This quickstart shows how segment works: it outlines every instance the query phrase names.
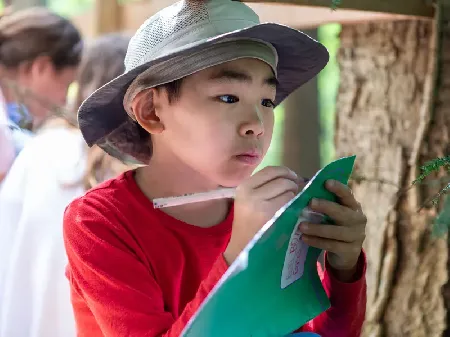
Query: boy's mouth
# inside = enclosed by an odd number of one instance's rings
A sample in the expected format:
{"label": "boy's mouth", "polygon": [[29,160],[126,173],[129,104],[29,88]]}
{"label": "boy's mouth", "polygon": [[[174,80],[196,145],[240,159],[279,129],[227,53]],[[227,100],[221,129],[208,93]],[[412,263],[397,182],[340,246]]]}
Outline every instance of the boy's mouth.
{"label": "boy's mouth", "polygon": [[261,153],[255,150],[251,150],[253,151],[248,151],[244,153],[239,154],[235,156],[238,160],[239,161],[245,164],[250,165],[254,165],[259,163],[261,158]]}

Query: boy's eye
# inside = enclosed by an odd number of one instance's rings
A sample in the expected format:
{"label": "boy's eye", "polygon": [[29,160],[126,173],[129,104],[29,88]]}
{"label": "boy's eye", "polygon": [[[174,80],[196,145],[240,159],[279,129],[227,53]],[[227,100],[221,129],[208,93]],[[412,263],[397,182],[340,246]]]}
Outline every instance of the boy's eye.
{"label": "boy's eye", "polygon": [[263,99],[261,104],[266,107],[270,108],[274,108],[275,107],[275,103],[272,100],[268,99]]}
{"label": "boy's eye", "polygon": [[[223,96],[219,96],[218,99],[223,102],[229,104],[231,104],[239,102],[239,98],[235,96],[231,95],[221,95]],[[261,102],[262,105],[269,108],[273,108],[275,107],[275,103],[270,99],[263,99]]]}
{"label": "boy's eye", "polygon": [[223,96],[219,96],[218,99],[225,103],[230,104],[237,103],[239,100],[239,98],[235,96],[231,95],[221,95]]}

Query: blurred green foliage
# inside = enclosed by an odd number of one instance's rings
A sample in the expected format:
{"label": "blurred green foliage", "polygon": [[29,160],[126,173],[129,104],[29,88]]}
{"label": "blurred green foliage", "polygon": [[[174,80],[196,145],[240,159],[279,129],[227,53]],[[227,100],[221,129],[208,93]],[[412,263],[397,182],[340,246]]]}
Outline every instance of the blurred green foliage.
{"label": "blurred green foliage", "polygon": [[[437,158],[429,161],[420,167],[421,173],[417,179],[412,183],[415,185],[423,184],[426,178],[430,177],[433,173],[437,173],[444,169],[446,181],[445,185],[437,194],[432,197],[430,201],[432,205],[437,206],[443,199],[442,207],[440,212],[433,222],[432,233],[435,237],[441,237],[448,232],[450,225],[450,194],[449,196],[450,188],[450,157]],[[432,179],[427,182],[430,183],[440,179]],[[428,205],[422,205],[423,207]]]}
{"label": "blurred green foliage", "polygon": [[334,141],[335,127],[336,105],[336,101],[339,85],[339,67],[337,58],[337,54],[340,44],[339,36],[341,29],[340,24],[327,24],[318,28],[318,39],[328,49],[330,56],[330,60],[328,64],[318,76],[318,91],[319,103],[320,125],[321,132],[320,135],[320,148],[321,166],[326,165],[335,159],[335,150]]}
{"label": "blurred green foliage", "polygon": [[279,165],[282,163],[283,143],[284,143],[283,139],[284,119],[284,109],[283,105],[281,105],[275,109],[275,119],[273,136],[271,144],[267,153],[265,157],[262,162],[256,170],[257,171],[266,166]]}
{"label": "blurred green foliage", "polygon": [[68,17],[79,14],[91,8],[94,3],[94,0],[47,0],[47,6],[52,10],[61,15]]}

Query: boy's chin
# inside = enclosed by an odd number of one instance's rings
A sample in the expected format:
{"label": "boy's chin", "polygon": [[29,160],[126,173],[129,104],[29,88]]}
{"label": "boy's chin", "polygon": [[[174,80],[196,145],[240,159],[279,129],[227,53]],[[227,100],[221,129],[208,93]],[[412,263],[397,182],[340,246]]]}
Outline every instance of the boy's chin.
{"label": "boy's chin", "polygon": [[238,186],[251,176],[251,173],[249,173],[241,174],[243,173],[235,175],[223,177],[222,176],[219,180],[218,185],[227,188],[233,188]]}

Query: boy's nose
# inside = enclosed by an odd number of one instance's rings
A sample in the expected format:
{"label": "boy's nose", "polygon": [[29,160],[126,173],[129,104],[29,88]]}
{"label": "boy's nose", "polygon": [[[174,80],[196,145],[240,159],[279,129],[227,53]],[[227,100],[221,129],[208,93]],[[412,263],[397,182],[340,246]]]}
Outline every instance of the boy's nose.
{"label": "boy's nose", "polygon": [[255,108],[252,113],[248,114],[246,120],[241,123],[239,130],[240,135],[246,137],[259,137],[263,135],[264,133],[264,125],[262,117],[260,111],[256,108]]}

